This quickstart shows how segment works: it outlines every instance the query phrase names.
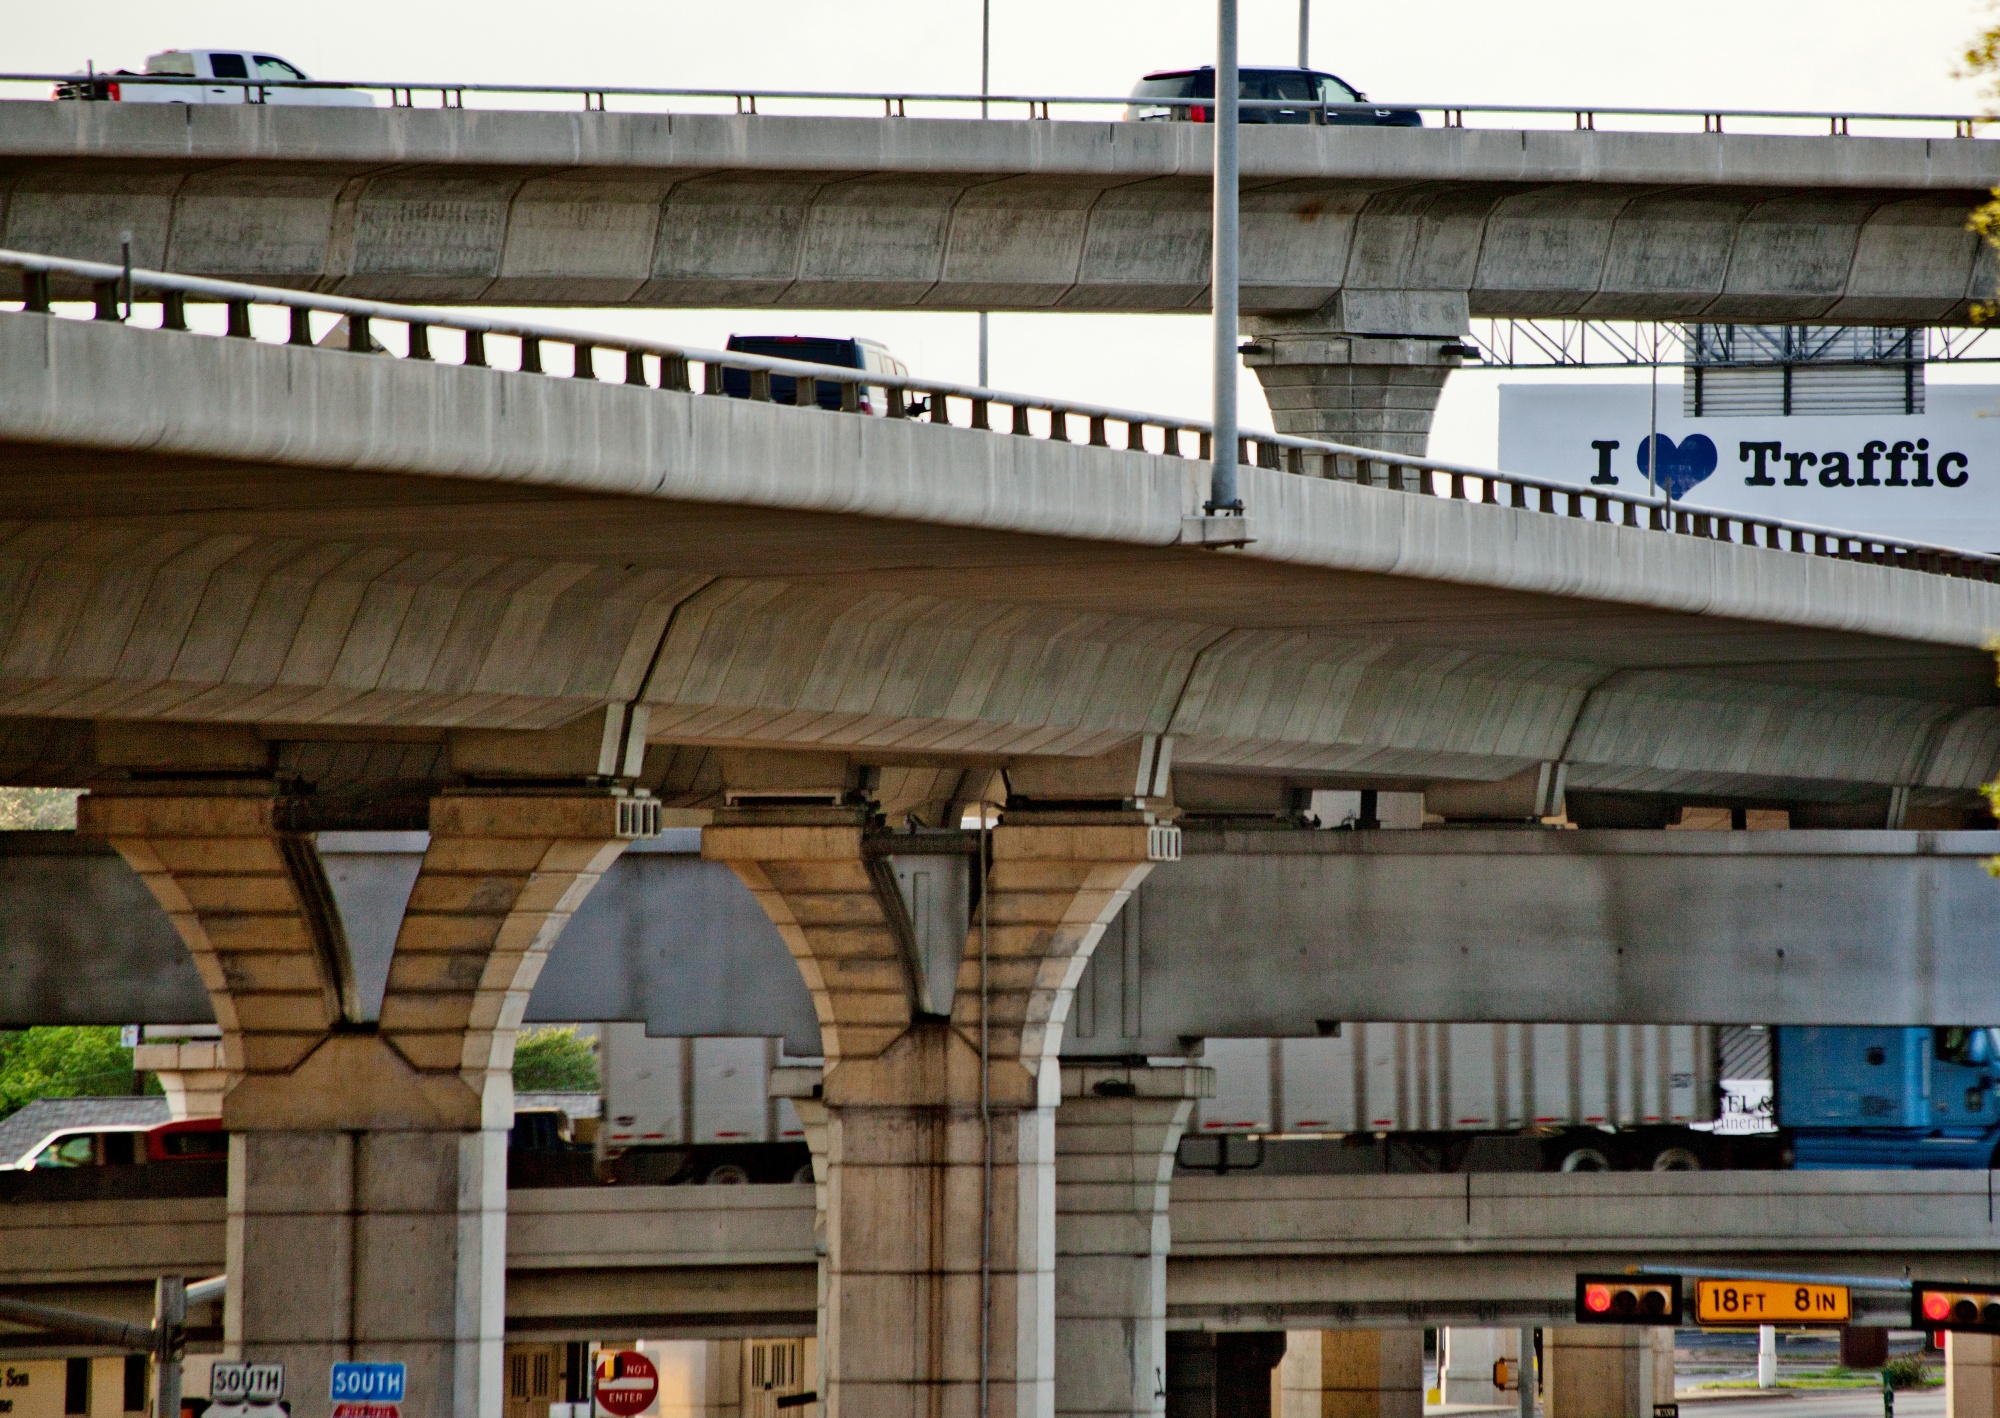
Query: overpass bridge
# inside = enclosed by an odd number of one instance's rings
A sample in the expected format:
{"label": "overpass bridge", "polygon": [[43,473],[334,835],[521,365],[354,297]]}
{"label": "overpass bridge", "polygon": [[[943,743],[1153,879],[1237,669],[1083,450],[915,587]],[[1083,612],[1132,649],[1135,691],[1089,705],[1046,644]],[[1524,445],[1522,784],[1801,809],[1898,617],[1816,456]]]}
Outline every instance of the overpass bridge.
{"label": "overpass bridge", "polygon": [[[524,324],[140,274],[169,325],[190,297],[226,301],[233,338],[0,313],[0,568],[15,591],[0,604],[0,781],[86,787],[79,832],[114,847],[184,942],[225,1037],[233,1342],[308,1374],[295,1402],[318,1403],[327,1359],[367,1345],[405,1357],[414,1389],[498,1412],[513,1036],[558,941],[626,850],[673,813],[706,814],[701,852],[736,875],[800,969],[828,1063],[816,1096],[798,1101],[828,1169],[818,1301],[832,1403],[869,1411],[968,1404],[976,1373],[966,1299],[990,1221],[995,1404],[1049,1414],[1059,1363],[1129,1378],[1141,1412],[1167,1312],[1163,1171],[1200,1081],[1189,1069],[1062,1070],[1059,1057],[1080,971],[1148,873],[1185,857],[1177,812],[1288,827],[1303,790],[1417,788],[1457,820],[1541,820],[1560,803],[1630,824],[1687,801],[1781,805],[1800,826],[1959,826],[1995,767],[1995,694],[1983,646],[2000,615],[1992,558],[1642,502],[1384,452],[1264,436],[1242,481],[1248,518],[1209,518],[1187,421],[902,380],[889,419],[764,402],[779,374],[852,385],[851,373],[739,360],[758,399],[694,394],[729,357]],[[321,833],[428,832],[392,912],[385,974],[364,978]],[[891,880],[910,848],[982,883],[978,912],[912,910]],[[1052,1250],[1069,1191],[1095,1278],[1058,1296]],[[1944,1009],[1924,964],[1869,1009]],[[31,307],[51,293],[39,276],[115,276],[12,256]],[[288,311],[294,345],[257,341],[258,303]],[[315,310],[344,317],[350,350],[313,348]],[[605,353],[623,356],[624,385],[593,378]],[[405,1283],[371,1283],[392,1254]]]}
{"label": "overpass bridge", "polygon": [[[1207,306],[1211,129],[1197,124],[336,108],[0,102],[0,245],[96,260],[116,258],[126,231],[139,265],[375,298],[462,303],[869,309],[1195,311]],[[1964,220],[2000,181],[2000,150],[1979,139],[1251,125],[1242,134],[1241,308],[1279,430],[1421,453],[1435,400],[1475,315],[1898,325],[1960,325],[1994,290],[2000,269]]]}
{"label": "overpass bridge", "polygon": [[[1800,1173],[1532,1174],[1175,1177],[1169,1209],[1173,1239],[1166,1270],[1167,1321],[1172,1328],[1287,1329],[1564,1324],[1573,1314],[1575,1273],[1644,1263],[1720,1269],[1797,1269],[1899,1280],[1911,1275],[2000,1281],[2000,1235],[1991,1219],[1984,1173]],[[798,1186],[518,1189],[509,1195],[506,1325],[510,1339],[702,1338],[813,1332],[816,1288],[813,1188]],[[150,1200],[4,1203],[0,1213],[0,1293],[30,1299],[59,1294],[118,1318],[144,1318],[158,1273],[219,1274],[225,1265],[222,1197]],[[1907,1324],[1907,1301],[1889,1292],[1856,1295],[1857,1323]],[[1058,1227],[1058,1276],[1076,1240],[1073,1221]]]}

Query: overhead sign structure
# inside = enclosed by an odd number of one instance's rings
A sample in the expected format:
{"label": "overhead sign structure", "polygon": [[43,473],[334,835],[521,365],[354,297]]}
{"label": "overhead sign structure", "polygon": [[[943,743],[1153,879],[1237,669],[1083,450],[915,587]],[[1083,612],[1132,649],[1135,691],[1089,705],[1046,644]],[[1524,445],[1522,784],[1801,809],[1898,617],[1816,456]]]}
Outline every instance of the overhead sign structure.
{"label": "overhead sign structure", "polygon": [[1846,1323],[1852,1315],[1851,1293],[1845,1285],[1767,1280],[1721,1280],[1699,1279],[1696,1284],[1695,1323],[1716,1326],[1812,1323]]}
{"label": "overhead sign structure", "polygon": [[222,1361],[212,1365],[210,1377],[211,1402],[206,1412],[218,1418],[284,1418],[290,1409],[284,1404],[285,1376],[283,1363],[270,1362]]}
{"label": "overhead sign structure", "polygon": [[653,1405],[658,1396],[659,1382],[656,1368],[645,1355],[636,1351],[618,1351],[600,1354],[595,1371],[595,1402],[600,1411],[614,1418],[634,1418]]}
{"label": "overhead sign structure", "polygon": [[1679,1325],[1683,1309],[1682,1276],[1607,1274],[1579,1274],[1576,1278],[1575,1322],[1579,1325]]}
{"label": "overhead sign structure", "polygon": [[332,1369],[330,1396],[333,1401],[331,1418],[400,1418],[400,1406],[405,1396],[406,1368],[402,1362],[336,1362]]}
{"label": "overhead sign structure", "polygon": [[1921,1329],[2000,1334],[2000,1285],[1939,1282],[1914,1282],[1912,1289],[1912,1326]]}

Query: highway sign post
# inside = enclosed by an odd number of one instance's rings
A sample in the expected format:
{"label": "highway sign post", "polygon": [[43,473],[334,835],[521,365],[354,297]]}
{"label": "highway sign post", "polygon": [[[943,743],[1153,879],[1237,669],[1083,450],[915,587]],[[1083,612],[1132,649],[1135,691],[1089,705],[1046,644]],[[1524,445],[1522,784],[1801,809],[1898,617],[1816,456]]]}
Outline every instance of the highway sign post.
{"label": "highway sign post", "polygon": [[1845,1285],[1766,1280],[1724,1280],[1698,1279],[1696,1285],[1695,1321],[1705,1326],[1794,1324],[1799,1323],[1846,1323],[1852,1316],[1851,1292]]}

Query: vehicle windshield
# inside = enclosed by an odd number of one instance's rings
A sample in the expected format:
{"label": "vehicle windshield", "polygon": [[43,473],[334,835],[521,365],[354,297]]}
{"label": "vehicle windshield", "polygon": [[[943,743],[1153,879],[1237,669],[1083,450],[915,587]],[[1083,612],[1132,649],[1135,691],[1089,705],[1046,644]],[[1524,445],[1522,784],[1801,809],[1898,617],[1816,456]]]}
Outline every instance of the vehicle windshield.
{"label": "vehicle windshield", "polygon": [[727,346],[728,350],[772,358],[849,368],[864,368],[855,340],[850,339],[796,336],[776,337],[731,336]]}
{"label": "vehicle windshield", "polygon": [[61,1139],[48,1145],[35,1159],[34,1165],[36,1169],[85,1167],[93,1164],[93,1137],[89,1134],[80,1134]]}
{"label": "vehicle windshield", "polygon": [[[1258,100],[1348,103],[1359,101],[1355,92],[1335,76],[1314,71],[1274,69],[1245,69],[1239,72],[1240,98]],[[1134,100],[1169,98],[1191,99],[1212,97],[1214,89],[1213,69],[1205,69],[1147,76],[1131,91]]]}

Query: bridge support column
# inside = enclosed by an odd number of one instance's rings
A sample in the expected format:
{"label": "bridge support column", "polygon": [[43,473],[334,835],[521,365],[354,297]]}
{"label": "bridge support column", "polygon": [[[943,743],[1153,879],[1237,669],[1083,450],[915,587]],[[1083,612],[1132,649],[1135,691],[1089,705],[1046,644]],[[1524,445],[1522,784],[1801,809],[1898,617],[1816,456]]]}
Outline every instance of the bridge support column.
{"label": "bridge support column", "polygon": [[1549,1327],[1543,1330],[1543,1394],[1547,1418],[1651,1418],[1655,1404],[1674,1402],[1674,1330],[1663,1327]]}
{"label": "bridge support column", "polygon": [[[828,1418],[978,1413],[983,1372],[992,1413],[1047,1418],[1054,1413],[1055,1112],[1060,1095],[1059,1042],[1075,981],[1103,929],[1147,872],[1162,831],[1137,811],[1009,819],[991,832],[985,896],[945,960],[918,948],[929,932],[900,896],[891,857],[977,852],[977,833],[885,833],[863,808],[727,808],[704,833],[703,856],[728,864],[747,883],[788,943],[814,996],[826,1059],[821,1098],[827,1115],[822,1400]],[[982,1029],[981,952],[988,960]]]}
{"label": "bridge support column", "polygon": [[1949,1331],[1946,1336],[1946,1418],[2000,1418],[2000,1337]]}
{"label": "bridge support column", "polygon": [[1279,1403],[1273,1418],[1421,1418],[1424,1400],[1424,1337],[1422,1329],[1289,1331],[1284,1358],[1278,1368]]}
{"label": "bridge support column", "polygon": [[1513,1328],[1450,1327],[1440,1331],[1439,1377],[1443,1403],[1452,1404],[1498,1405],[1509,1402],[1508,1394],[1494,1384],[1495,1363],[1505,1359],[1511,1366],[1519,1362],[1521,1351],[1521,1330]]}
{"label": "bridge support column", "polygon": [[1245,349],[1244,362],[1258,374],[1278,432],[1412,455],[1425,454],[1432,420],[1446,377],[1462,363],[1461,338],[1470,330],[1464,295],[1428,292],[1344,293],[1313,316],[1252,316],[1242,323],[1254,340]]}
{"label": "bridge support column", "polygon": [[505,1130],[511,1121],[513,1037],[548,946],[625,843],[618,801],[606,793],[463,794],[432,801],[430,842],[398,931],[379,1002],[359,976],[311,833],[294,830],[301,806],[261,785],[234,793],[188,790],[84,798],[79,827],[109,840],[151,889],[190,948],[213,1001],[228,1081],[221,1112],[230,1134],[225,1345],[234,1356],[286,1362],[288,1396],[302,1411],[328,1404],[329,1364],[338,1359],[400,1360],[408,1367],[411,1418],[499,1418],[505,1275]]}
{"label": "bridge support column", "polygon": [[1213,1071],[1202,1068],[1139,1068],[1094,1065],[1063,1068],[1063,1100],[1056,1120],[1056,1413],[1080,1418],[1146,1418],[1163,1413],[1165,1400],[1166,1264],[1169,1247],[1168,1199],[1175,1154],[1195,1099],[1213,1092]]}

